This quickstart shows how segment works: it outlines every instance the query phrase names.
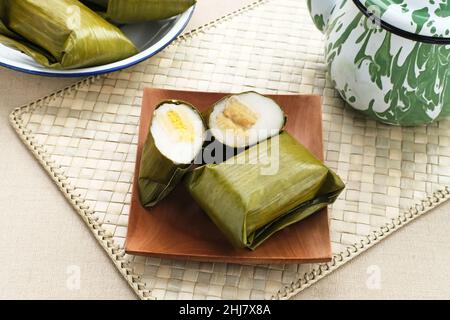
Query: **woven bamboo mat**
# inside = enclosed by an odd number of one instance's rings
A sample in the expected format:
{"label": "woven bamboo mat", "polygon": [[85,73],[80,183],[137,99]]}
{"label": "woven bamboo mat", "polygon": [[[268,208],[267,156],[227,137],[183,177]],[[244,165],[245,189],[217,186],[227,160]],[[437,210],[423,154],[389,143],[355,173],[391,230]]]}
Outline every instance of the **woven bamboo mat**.
{"label": "woven bamboo mat", "polygon": [[[157,56],[132,68],[94,79],[90,79],[13,111],[10,120],[20,136],[86,223],[119,270],[141,299],[157,298],[168,299],[288,298],[314,283],[404,225],[450,198],[450,119],[426,127],[406,128],[386,126],[364,118],[347,107],[332,88],[323,61],[321,35],[311,23],[304,1],[293,0],[275,1],[263,0],[183,36]],[[323,95],[326,163],[340,174],[348,187],[331,209],[331,232],[334,257],[330,263],[317,265],[267,265],[253,266],[168,260],[127,255],[123,250],[127,224],[136,148],[138,123],[143,90],[145,86],[194,90],[234,92],[256,90],[266,93],[312,93]]]}

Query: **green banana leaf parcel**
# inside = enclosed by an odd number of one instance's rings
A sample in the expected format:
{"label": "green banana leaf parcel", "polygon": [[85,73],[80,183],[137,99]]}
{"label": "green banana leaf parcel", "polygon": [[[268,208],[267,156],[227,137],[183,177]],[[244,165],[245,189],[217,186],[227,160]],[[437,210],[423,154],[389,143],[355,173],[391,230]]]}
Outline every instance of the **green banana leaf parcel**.
{"label": "green banana leaf parcel", "polygon": [[196,0],[83,0],[87,3],[94,4],[96,9],[101,8],[100,14],[109,20],[115,23],[124,24],[166,19],[182,13],[188,9],[196,3]]}
{"label": "green banana leaf parcel", "polygon": [[[194,166],[195,159],[189,164],[176,163],[164,155],[157,147],[150,127],[146,139],[144,143],[141,156],[138,180],[140,202],[143,206],[148,208],[154,206],[172,192],[172,191],[181,181],[184,175],[190,171]],[[196,112],[202,121],[201,115],[195,107],[186,102],[177,100],[166,100],[160,102],[155,108],[155,110],[166,103],[172,103],[190,106],[193,111]]]}
{"label": "green banana leaf parcel", "polygon": [[28,55],[44,66],[56,69],[69,69],[107,64],[130,57],[138,52],[133,43],[115,26],[111,24],[77,0],[3,0],[0,9],[0,43],[19,50]]}
{"label": "green banana leaf parcel", "polygon": [[280,134],[256,145],[220,164],[208,164],[197,168],[186,175],[185,183],[191,195],[217,226],[227,237],[235,247],[246,247],[253,250],[276,232],[307,217],[335,201],[338,196],[345,186],[339,177],[311,154],[307,149],[286,132]]}

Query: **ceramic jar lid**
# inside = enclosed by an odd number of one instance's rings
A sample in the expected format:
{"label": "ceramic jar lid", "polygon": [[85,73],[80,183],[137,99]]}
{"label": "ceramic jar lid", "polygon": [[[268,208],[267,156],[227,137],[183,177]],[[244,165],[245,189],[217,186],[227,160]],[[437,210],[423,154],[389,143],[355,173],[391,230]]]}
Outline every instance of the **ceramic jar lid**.
{"label": "ceramic jar lid", "polygon": [[373,17],[380,22],[382,27],[398,35],[415,40],[434,43],[443,43],[450,44],[450,1],[443,0],[353,0],[355,3],[365,15]]}

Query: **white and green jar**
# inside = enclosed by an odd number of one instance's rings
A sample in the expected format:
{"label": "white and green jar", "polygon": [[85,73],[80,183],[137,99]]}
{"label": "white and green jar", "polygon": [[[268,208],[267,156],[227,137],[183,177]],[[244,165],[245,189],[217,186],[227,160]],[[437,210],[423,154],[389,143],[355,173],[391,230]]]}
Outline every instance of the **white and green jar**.
{"label": "white and green jar", "polygon": [[315,24],[326,36],[326,62],[335,87],[346,101],[354,108],[370,117],[388,124],[411,126],[430,123],[450,115],[450,1],[427,0],[308,0],[308,5]]}

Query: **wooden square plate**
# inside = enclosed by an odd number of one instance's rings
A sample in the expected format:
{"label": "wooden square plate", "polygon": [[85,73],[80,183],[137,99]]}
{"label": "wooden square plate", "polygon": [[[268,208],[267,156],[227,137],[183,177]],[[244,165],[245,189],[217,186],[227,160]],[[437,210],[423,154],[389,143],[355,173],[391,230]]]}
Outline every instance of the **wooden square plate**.
{"label": "wooden square plate", "polygon": [[[220,231],[197,205],[182,185],[177,188],[164,200],[152,209],[144,209],[139,200],[137,179],[142,148],[148,132],[154,108],[162,99],[177,99],[187,101],[203,111],[227,94],[165,90],[145,88],[141,114],[137,157],[126,241],[126,253],[148,255],[167,258],[236,263],[304,263],[329,261],[332,257],[327,209],[325,209],[275,234],[254,251],[246,249],[234,249]],[[320,97],[308,95],[272,95],[271,97],[281,105],[288,117],[286,130],[314,153],[319,159],[323,159],[322,123]]]}

